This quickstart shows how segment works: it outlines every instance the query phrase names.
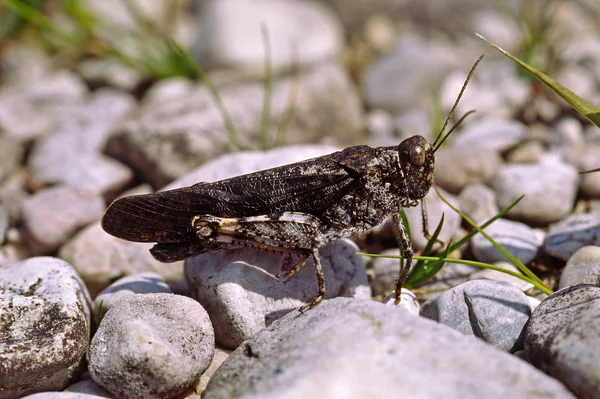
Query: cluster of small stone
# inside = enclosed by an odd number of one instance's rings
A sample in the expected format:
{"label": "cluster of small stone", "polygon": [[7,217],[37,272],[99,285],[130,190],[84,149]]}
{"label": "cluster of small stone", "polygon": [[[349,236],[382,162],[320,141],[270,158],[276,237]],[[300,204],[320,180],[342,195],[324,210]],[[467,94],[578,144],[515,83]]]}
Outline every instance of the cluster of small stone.
{"label": "cluster of small stone", "polygon": [[[3,83],[0,87],[0,398],[146,398],[195,397],[214,398],[383,397],[446,398],[600,398],[600,300],[600,174],[578,175],[578,171],[600,167],[600,135],[547,99],[535,97],[507,59],[487,57],[477,71],[457,111],[478,110],[436,155],[436,181],[450,202],[481,224],[525,194],[519,204],[485,231],[523,263],[543,265],[558,292],[546,298],[529,284],[506,274],[448,263],[433,280],[413,292],[405,290],[399,307],[392,300],[374,301],[390,292],[398,273],[398,260],[379,258],[367,264],[353,240],[332,241],[320,250],[329,296],[319,307],[301,314],[296,310],[318,292],[311,261],[284,284],[275,281],[285,256],[250,248],[212,253],[171,264],[158,263],[148,251],[152,244],[129,243],[107,235],[98,222],[113,197],[213,181],[322,155],[348,145],[365,142],[364,127],[370,132],[369,145],[395,145],[411,134],[434,135],[426,109],[436,86],[444,109],[453,103],[470,65],[485,48],[470,35],[475,29],[510,50],[517,47],[520,34],[510,18],[477,2],[461,0],[426,10],[431,21],[412,22],[405,18],[426,2],[377,0],[365,3],[347,0],[214,0],[197,2],[198,15],[186,21],[196,38],[180,38],[204,65],[212,66],[210,74],[245,146],[258,142],[263,104],[264,38],[260,26],[266,19],[274,72],[269,137],[273,139],[293,97],[294,115],[287,125],[285,141],[289,146],[265,152],[236,152],[211,93],[203,85],[179,78],[155,82],[139,101],[133,94],[143,83],[143,75],[110,59],[87,59],[71,70],[55,68],[41,51],[19,44],[3,49]],[[595,22],[572,4],[563,4],[561,26],[574,39],[557,80],[592,102],[598,98],[600,60]],[[432,192],[427,197],[430,231],[445,217],[440,239],[446,243],[464,233],[460,218]],[[477,260],[516,270],[486,238],[476,235],[462,252]],[[387,223],[359,241],[362,249],[379,253],[395,241]],[[88,3],[108,20],[122,21],[122,0]],[[415,249],[424,248],[419,208],[406,209]],[[422,23],[447,32],[456,31],[455,42],[420,37]],[[516,121],[512,116],[533,114],[545,124]],[[362,98],[346,71],[360,75]],[[374,59],[367,66],[354,63],[358,57]],[[257,26],[253,33],[239,28]],[[354,43],[359,32],[364,42]]]}

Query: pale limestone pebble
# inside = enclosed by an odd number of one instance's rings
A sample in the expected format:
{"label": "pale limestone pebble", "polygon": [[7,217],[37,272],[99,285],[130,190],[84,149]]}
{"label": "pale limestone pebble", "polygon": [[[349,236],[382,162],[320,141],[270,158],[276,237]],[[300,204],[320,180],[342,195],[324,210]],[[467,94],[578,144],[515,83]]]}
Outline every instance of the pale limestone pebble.
{"label": "pale limestone pebble", "polygon": [[[299,260],[297,256],[290,257],[286,254],[268,252],[250,248],[211,253],[189,258],[185,262],[185,275],[196,299],[203,305],[210,315],[214,326],[217,343],[226,348],[235,348],[242,342],[285,314],[304,305],[318,295],[318,287],[312,258],[297,272],[284,282],[276,280],[275,275],[279,273],[286,262],[293,265]],[[358,249],[354,243],[347,239],[341,239],[328,244],[318,249],[327,285],[327,298],[342,296],[362,298],[370,298],[371,294],[367,280],[365,263],[357,253]]]}
{"label": "pale limestone pebble", "polygon": [[19,262],[22,259],[21,252],[15,245],[8,244],[0,246],[0,267]]}
{"label": "pale limestone pebble", "polygon": [[124,276],[142,272],[153,272],[158,274],[167,281],[176,281],[181,280],[183,273],[183,262],[178,262],[166,264],[159,262],[153,258],[149,251],[153,244],[149,243],[139,243],[122,240],[107,234],[97,221],[81,231],[60,249],[59,256],[68,261],[76,268],[79,274],[86,284],[93,296],[108,286],[114,281]]}
{"label": "pale limestone pebble", "polygon": [[[246,148],[254,148],[261,139],[259,135],[262,130],[259,116],[263,108],[264,84],[257,82],[242,82],[238,84],[219,88],[219,95],[236,128],[236,139],[227,131],[222,115],[206,87],[197,84],[182,97],[162,99],[160,95],[148,94],[154,101],[145,101],[137,118],[123,125],[118,133],[109,140],[107,151],[110,155],[129,165],[158,188],[191,171],[213,158],[239,148],[236,141]],[[289,110],[290,93],[294,93],[294,115],[286,126],[284,142],[291,145],[316,142],[343,143],[355,143],[361,138],[364,123],[362,107],[357,93],[345,71],[338,64],[319,64],[295,77],[284,77],[274,81],[271,93],[271,116],[267,134],[269,145],[274,142],[281,121]],[[164,87],[172,84],[181,85],[173,80],[164,83],[157,90],[171,91]]]}
{"label": "pale limestone pebble", "polygon": [[0,329],[4,338],[0,341],[0,387],[4,388],[0,395],[4,398],[18,397],[37,392],[64,389],[85,368],[85,359],[89,344],[91,316],[91,300],[84,284],[70,265],[61,259],[49,257],[36,257],[20,262],[0,267]]}
{"label": "pale limestone pebble", "polygon": [[77,106],[87,92],[85,84],[78,76],[71,72],[65,70],[58,72],[51,72],[32,79],[24,79],[12,85],[4,85],[0,90],[0,130],[8,137],[22,142],[29,141],[49,133],[57,122],[67,117]]}
{"label": "pale limestone pebble", "polygon": [[[518,222],[501,218],[496,220],[490,225],[483,230],[501,246],[521,262],[526,264],[532,261],[536,256],[544,241],[544,235],[523,223]],[[491,263],[508,260],[504,254],[490,242],[487,238],[480,234],[476,234],[470,241],[472,251],[476,259],[485,263]]]}
{"label": "pale limestone pebble", "polygon": [[597,398],[600,394],[600,369],[598,361],[600,354],[600,288],[593,285],[583,284],[562,289],[545,299],[533,312],[524,332],[525,351],[529,362],[563,383],[575,394],[580,398]]}
{"label": "pale limestone pebble", "polygon": [[454,194],[460,193],[462,189],[471,184],[485,184],[494,176],[502,165],[502,161],[498,152],[492,148],[466,146],[464,147],[452,147],[440,149],[436,154],[435,180],[438,185]]}
{"label": "pale limestone pebble", "polygon": [[546,151],[544,147],[540,141],[534,140],[530,140],[532,141],[527,141],[520,144],[508,153],[506,159],[508,163],[513,163],[517,164],[522,163],[528,164],[529,163],[534,164],[540,162],[543,156]]}
{"label": "pale limestone pebble", "polygon": [[292,312],[250,338],[231,354],[212,377],[204,394],[203,399],[231,397],[278,399],[322,397],[342,397],[347,399],[384,397],[488,399],[531,398],[533,394],[540,397],[565,399],[574,397],[564,386],[523,361],[482,342],[463,335],[442,324],[409,314],[371,300],[334,298],[305,313]]}
{"label": "pale limestone pebble", "polygon": [[112,395],[103,388],[97,384],[88,376],[87,378],[80,381],[67,387],[64,392],[70,392],[79,394],[83,396],[81,399],[85,399],[87,397],[91,397],[114,398],[114,396]]}
{"label": "pale limestone pebble", "polygon": [[[282,2],[275,0],[268,0],[257,3],[250,0],[209,0],[202,5],[200,16],[198,38],[192,50],[200,64],[214,64],[234,67],[244,71],[252,72],[260,76],[264,73],[265,53],[265,39],[269,42],[270,56],[269,60],[274,72],[291,68],[296,62],[302,65],[319,63],[332,59],[341,53],[344,45],[344,33],[342,25],[335,14],[327,7],[320,2],[292,0]],[[263,35],[262,29],[266,30],[267,38]]]}
{"label": "pale limestone pebble", "polygon": [[552,131],[551,138],[549,145],[549,150],[552,152],[556,152],[560,154],[566,154],[570,151],[583,148],[585,144],[584,134],[582,125],[580,121],[571,117],[563,118],[556,122]]}
{"label": "pale limestone pebble", "polygon": [[[591,144],[572,152],[572,153],[569,159],[577,168],[581,172],[596,169],[600,167],[600,145],[596,144]],[[592,172],[581,175],[581,181],[580,188],[582,193],[593,198],[600,198],[600,172]]]}
{"label": "pale limestone pebble", "polygon": [[577,214],[571,215],[551,227],[546,236],[544,243],[544,251],[549,254],[562,260],[566,261],[580,248],[591,245],[600,246],[600,213],[593,213]]}
{"label": "pale limestone pebble", "polygon": [[562,162],[553,157],[545,157],[539,164],[519,164],[505,165],[491,181],[492,187],[495,191],[498,205],[501,209],[507,207],[524,195],[520,202],[509,211],[506,216],[520,221],[546,224],[559,221],[570,214],[573,208],[579,184],[579,179],[576,169],[572,166]]}
{"label": "pale limestone pebble", "polygon": [[517,121],[495,120],[483,120],[469,123],[461,132],[458,132],[452,136],[452,147],[479,147],[493,149],[500,152],[505,151],[515,146],[524,138],[528,128],[523,124]]}
{"label": "pale limestone pebble", "polygon": [[48,253],[57,249],[77,232],[81,228],[94,221],[100,219],[105,209],[103,198],[97,194],[83,191],[69,186],[55,186],[38,192],[24,200],[22,211],[24,225],[30,239],[29,245],[35,253]]}
{"label": "pale limestone pebble", "polygon": [[4,181],[0,182],[0,201],[7,212],[12,225],[13,224],[21,219],[22,204],[25,198],[31,195],[26,190],[26,182],[28,175],[24,170],[20,170],[8,176]]}
{"label": "pale limestone pebble", "polygon": [[7,136],[1,134],[0,139],[0,181],[2,181],[16,169],[21,161],[25,148],[22,144]]}
{"label": "pale limestone pebble", "polygon": [[447,325],[466,335],[476,337],[505,351],[511,351],[517,342],[520,334],[531,313],[529,301],[524,293],[510,284],[495,281],[481,280],[475,280],[464,283],[445,292],[424,304],[421,311],[422,316]]}
{"label": "pale limestone pebble", "polygon": [[195,383],[209,366],[214,352],[214,335],[209,316],[199,303],[189,298],[172,294],[156,293],[131,295],[116,304],[107,312],[91,342],[89,354],[89,371],[93,380],[109,392],[119,398],[157,398],[172,397],[183,392]]}
{"label": "pale limestone pebble", "polygon": [[116,304],[123,299],[136,294],[157,293],[172,293],[169,287],[161,276],[152,272],[142,272],[123,277],[113,283],[102,291],[95,297],[94,302],[95,312],[97,321],[101,317]]}
{"label": "pale limestone pebble", "polygon": [[[428,217],[428,229],[430,234],[433,233],[440,222],[443,214],[444,220],[443,226],[438,239],[445,243],[454,237],[456,232],[460,229],[461,217],[440,198],[433,188],[432,188],[424,198]],[[421,207],[416,205],[416,207],[404,208],[410,228],[411,236],[411,240],[415,250],[421,249],[426,246],[427,240],[423,233],[423,227]],[[454,207],[458,208],[459,204],[455,196],[447,193],[439,187],[439,190],[442,194]]]}
{"label": "pale limestone pebble", "polygon": [[559,288],[563,288],[579,284],[589,284],[600,285],[600,246],[584,246],[576,251],[569,259],[564,269],[563,269],[559,283]]}
{"label": "pale limestone pebble", "polygon": [[137,70],[122,63],[115,59],[105,58],[89,58],[81,61],[77,66],[77,70],[88,83],[93,86],[101,86],[108,85],[129,92],[133,91],[143,80],[143,75]]}
{"label": "pale limestone pebble", "polygon": [[400,298],[400,302],[398,303],[395,302],[395,293],[391,292],[382,302],[383,304],[404,310],[410,314],[415,316],[419,316],[420,312],[420,304],[418,299],[416,295],[412,292],[406,288],[402,288]]}
{"label": "pale limestone pebble", "polygon": [[0,203],[0,245],[4,244],[9,226],[9,216],[7,211],[1,202]]}
{"label": "pale limestone pebble", "polygon": [[487,186],[480,184],[471,184],[464,188],[457,197],[459,202],[459,209],[474,221],[477,223],[482,223],[490,219],[498,214],[499,210],[496,204],[495,192]]}
{"label": "pale limestone pebble", "polygon": [[[482,269],[469,276],[469,280],[478,280],[482,279],[503,282],[508,283],[516,287],[522,291],[527,292],[533,289],[534,285],[519,278],[500,271],[489,269]],[[517,273],[522,274],[516,266],[511,263],[503,261],[493,263],[494,265],[503,269]]]}
{"label": "pale limestone pebble", "polygon": [[455,68],[464,65],[464,60],[456,50],[456,46],[452,47],[448,44],[435,41],[428,41],[409,35],[400,40],[394,49],[387,54],[374,61],[368,68],[361,83],[366,103],[369,107],[385,109],[394,114],[408,110],[413,108],[415,104],[422,104],[430,100],[431,88],[439,86],[445,76]]}
{"label": "pale limestone pebble", "polygon": [[[489,280],[502,282],[511,284],[524,292],[532,291],[534,285],[509,274],[497,270],[487,269],[481,269],[470,275],[468,280]],[[499,262],[494,262],[494,266],[520,274],[523,274],[516,266],[508,262],[501,261]]]}
{"label": "pale limestone pebble", "polygon": [[210,365],[203,373],[196,385],[196,391],[200,394],[205,390],[212,376],[226,359],[227,359],[231,352],[231,350],[221,349],[223,348],[215,347],[214,354]]}

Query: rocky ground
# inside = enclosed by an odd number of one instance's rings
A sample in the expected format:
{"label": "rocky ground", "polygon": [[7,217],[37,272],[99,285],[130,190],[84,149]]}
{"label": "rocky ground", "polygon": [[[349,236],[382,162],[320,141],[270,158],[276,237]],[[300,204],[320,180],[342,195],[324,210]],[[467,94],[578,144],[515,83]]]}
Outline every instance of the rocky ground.
{"label": "rocky ground", "polygon": [[[501,8],[466,0],[425,5],[421,1],[280,0],[213,0],[181,3],[175,35],[207,72],[236,128],[233,136],[209,86],[181,77],[159,79],[109,56],[68,57],[45,50],[40,41],[22,38],[2,43],[0,94],[0,398],[192,398],[309,398],[400,397],[423,398],[600,398],[600,287],[600,173],[577,174],[600,166],[600,131],[473,35],[475,31],[539,67],[591,103],[600,104],[600,43],[597,24],[600,8],[593,2],[522,2]],[[301,313],[297,310],[318,292],[312,261],[283,284],[274,278],[286,261],[284,255],[247,248],[211,253],[168,264],[157,262],[148,251],[152,244],[122,241],[105,233],[99,222],[108,205],[117,197],[209,182],[323,155],[351,145],[393,146],[417,132],[433,142],[474,61],[486,52],[459,105],[457,115],[476,109],[436,155],[435,181],[452,204],[481,224],[524,195],[519,204],[484,230],[556,292],[549,297],[527,281],[496,271],[449,263],[429,282],[404,293],[399,306],[388,297],[398,273],[398,259],[366,258],[359,251],[398,254],[389,221],[363,236],[331,242],[320,250],[329,297],[315,309]],[[444,215],[442,242],[458,241],[469,226],[431,190],[427,197],[430,232]],[[479,234],[452,255],[517,270],[491,242]],[[85,3],[96,15],[128,29],[136,28],[121,0]],[[421,211],[416,207],[406,209],[416,251],[427,245],[420,233]],[[167,18],[165,2],[137,1],[150,19]],[[265,41],[270,45],[270,85],[265,85]],[[115,36],[115,30],[99,31],[99,37]],[[116,37],[123,46],[132,45],[125,35]]]}

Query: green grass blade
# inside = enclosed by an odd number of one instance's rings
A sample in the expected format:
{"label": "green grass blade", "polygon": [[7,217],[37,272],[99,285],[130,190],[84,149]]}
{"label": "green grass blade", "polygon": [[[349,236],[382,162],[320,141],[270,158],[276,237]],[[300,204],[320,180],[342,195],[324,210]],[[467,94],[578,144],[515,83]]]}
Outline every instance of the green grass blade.
{"label": "green grass blade", "polygon": [[475,34],[481,39],[534,75],[536,77],[548,86],[568,103],[577,111],[583,115],[595,125],[600,127],[600,110],[592,105],[582,98],[557,82],[555,80],[526,63],[515,57],[497,45],[490,42],[485,38],[479,34]]}
{"label": "green grass blade", "polygon": [[[444,263],[445,262],[437,260],[435,261],[431,261],[419,260],[411,270],[405,284],[408,287],[414,287],[422,284],[436,274],[440,270]],[[428,241],[423,251],[424,256],[430,255],[436,242],[443,227],[444,219],[444,213],[442,216],[435,230]]]}

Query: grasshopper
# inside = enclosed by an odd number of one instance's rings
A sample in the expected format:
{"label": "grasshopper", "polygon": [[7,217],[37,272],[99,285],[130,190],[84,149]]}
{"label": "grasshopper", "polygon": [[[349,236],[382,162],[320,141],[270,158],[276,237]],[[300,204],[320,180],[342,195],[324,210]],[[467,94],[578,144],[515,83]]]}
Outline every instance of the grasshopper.
{"label": "grasshopper", "polygon": [[[443,127],[432,144],[419,134],[406,139],[396,146],[374,148],[367,146],[355,146],[327,155],[287,165],[214,182],[201,182],[188,187],[150,194],[125,197],[112,202],[102,220],[102,226],[109,234],[129,241],[157,243],[150,251],[155,258],[162,262],[172,262],[208,252],[243,247],[251,247],[299,255],[298,262],[290,267],[284,265],[277,278],[289,278],[301,268],[310,257],[314,262],[318,285],[318,295],[300,310],[313,308],[326,297],[326,284],[318,252],[319,248],[333,240],[366,231],[392,217],[396,237],[401,247],[405,264],[401,266],[395,288],[395,300],[399,302],[402,287],[408,275],[413,255],[413,250],[399,213],[401,208],[416,206],[427,194],[434,181],[435,152],[470,111],[444,136],[444,131],[454,112],[475,69],[481,60],[482,55],[473,66]],[[423,207],[423,233],[428,237],[426,215]]]}

